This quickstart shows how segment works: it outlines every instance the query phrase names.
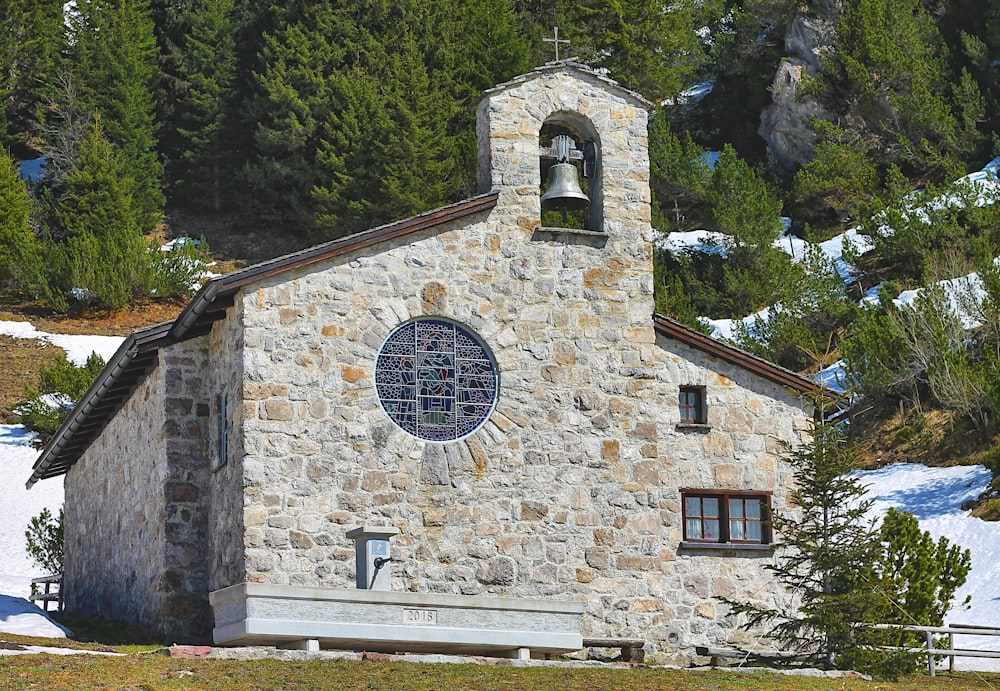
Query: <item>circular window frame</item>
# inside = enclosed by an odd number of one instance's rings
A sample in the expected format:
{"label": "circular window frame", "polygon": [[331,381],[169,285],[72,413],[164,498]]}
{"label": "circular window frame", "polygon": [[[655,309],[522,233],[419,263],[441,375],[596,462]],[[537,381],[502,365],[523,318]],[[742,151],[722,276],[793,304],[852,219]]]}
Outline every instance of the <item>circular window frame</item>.
{"label": "circular window frame", "polygon": [[[426,443],[446,444],[464,440],[481,429],[494,413],[500,397],[500,370],[494,354],[483,338],[468,326],[454,320],[437,316],[421,316],[402,323],[393,329],[379,347],[374,370],[375,391],[379,406],[396,428],[411,437]],[[431,399],[435,398],[450,399],[455,418],[454,424],[458,426],[459,418],[458,408],[461,389],[457,385],[457,380],[452,380],[454,387],[450,396],[446,394],[437,396],[427,395],[421,396],[421,382],[427,381],[419,378],[419,357],[435,354],[433,350],[418,350],[417,343],[418,324],[444,324],[453,329],[456,341],[459,334],[472,341],[484,355],[489,365],[489,375],[492,382],[491,400],[488,406],[472,403],[484,411],[467,431],[450,438],[433,438],[421,434],[420,427],[421,423],[419,405],[421,398]],[[384,394],[384,387],[395,386],[406,387],[405,382],[383,382],[380,374],[388,358],[395,359],[409,357],[413,357],[413,366],[416,371],[413,376],[413,398],[391,398]],[[405,348],[405,343],[393,343],[394,339],[410,327],[414,327],[414,341],[411,353],[386,353],[387,347]],[[483,363],[484,358],[461,358],[454,351],[454,340],[452,346],[452,367],[455,377],[462,361]],[[412,412],[403,410],[392,411],[386,402],[411,403],[413,407]],[[405,415],[415,415],[413,430],[409,429],[399,418]],[[444,356],[448,351],[440,351]]]}

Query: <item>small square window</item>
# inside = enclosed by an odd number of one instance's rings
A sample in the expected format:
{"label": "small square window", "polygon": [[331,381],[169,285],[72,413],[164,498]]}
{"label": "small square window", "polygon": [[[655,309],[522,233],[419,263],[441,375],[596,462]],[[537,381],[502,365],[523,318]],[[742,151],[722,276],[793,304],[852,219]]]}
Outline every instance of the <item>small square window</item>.
{"label": "small square window", "polygon": [[768,545],[772,541],[768,519],[770,510],[770,492],[682,489],[684,547],[701,547],[713,545],[742,546],[751,547]]}
{"label": "small square window", "polygon": [[705,389],[702,387],[685,386],[680,388],[678,400],[681,424],[705,424],[707,419],[705,413]]}

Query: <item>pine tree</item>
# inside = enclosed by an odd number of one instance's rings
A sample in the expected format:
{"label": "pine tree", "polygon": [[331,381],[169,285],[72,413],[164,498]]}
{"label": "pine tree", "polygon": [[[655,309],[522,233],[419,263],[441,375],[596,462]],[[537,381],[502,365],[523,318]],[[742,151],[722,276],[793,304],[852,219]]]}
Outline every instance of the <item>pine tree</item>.
{"label": "pine tree", "polygon": [[828,256],[816,245],[807,249],[802,262],[805,270],[796,286],[789,296],[769,309],[766,315],[754,317],[752,326],[736,325],[734,332],[736,342],[739,347],[794,371],[814,371],[830,363],[829,356],[838,352],[845,329],[855,320],[857,311],[856,305],[848,296],[843,280],[832,265]]}
{"label": "pine tree", "polygon": [[58,71],[61,50],[64,46],[63,21],[63,3],[59,0],[40,0],[29,2],[22,0],[0,0],[0,121],[5,125],[0,131],[0,147],[26,146],[31,138],[37,136],[43,119],[46,103],[46,92]]}
{"label": "pine tree", "polygon": [[698,21],[702,3],[687,0],[667,2],[660,0],[581,0],[575,4],[574,18],[567,33],[585,51],[579,55],[595,66],[608,69],[611,76],[624,86],[653,99],[673,98],[693,82],[696,70],[707,58],[704,43],[695,31],[702,25]]}
{"label": "pine tree", "polygon": [[246,106],[256,122],[253,157],[244,168],[244,177],[260,216],[288,219],[302,232],[313,230],[322,238],[335,237],[437,206],[471,193],[474,188],[475,140],[471,108],[481,89],[510,77],[524,66],[523,37],[516,32],[515,16],[507,1],[495,0],[474,6],[452,0],[430,2],[343,3],[334,8],[315,4],[284,12],[261,52],[255,93]]}
{"label": "pine tree", "polygon": [[164,198],[161,188],[162,167],[156,152],[155,92],[158,79],[158,56],[148,0],[77,0],[69,18],[71,38],[70,56],[73,73],[84,109],[101,117],[103,136],[119,148],[128,163],[133,187],[130,191],[135,203],[141,211],[140,227],[143,231],[151,229],[161,216]]}
{"label": "pine tree", "polygon": [[706,161],[704,148],[695,143],[687,131],[680,135],[674,133],[668,121],[665,107],[659,107],[649,133],[651,187],[667,225],[657,230],[687,230],[688,218],[696,218],[704,214],[708,206],[708,190],[712,177],[712,170]]}
{"label": "pine tree", "polygon": [[0,286],[8,286],[17,291],[25,293],[37,288],[39,279],[40,263],[36,241],[29,225],[32,204],[26,184],[19,177],[16,163],[4,153],[0,152]]}
{"label": "pine tree", "polygon": [[388,133],[391,126],[378,80],[358,68],[336,78],[330,85],[336,95],[334,102],[337,106],[322,127],[322,135],[316,156],[322,181],[313,188],[312,197],[318,207],[315,226],[318,237],[328,239],[344,236],[379,224],[385,217],[382,210],[382,167],[376,157],[385,151],[379,140]]}
{"label": "pine tree", "polygon": [[944,536],[935,542],[929,533],[920,529],[917,518],[911,513],[890,508],[883,521],[880,531],[881,551],[874,569],[879,588],[889,592],[891,599],[891,620],[901,623],[929,626],[942,626],[945,615],[950,608],[956,592],[964,583],[971,566],[970,551],[953,544]]}
{"label": "pine tree", "polygon": [[336,237],[421,212],[442,204],[463,183],[461,162],[454,158],[455,148],[449,146],[442,120],[447,120],[450,97],[434,89],[415,36],[409,31],[400,39],[396,54],[386,57],[389,64],[386,83],[359,71],[349,72],[339,82],[338,107],[324,127],[325,136],[317,154],[322,178],[330,182],[316,186],[312,194],[318,205],[317,227],[322,238]]}
{"label": "pine tree", "polygon": [[343,10],[337,11],[324,4],[315,4],[303,9],[298,16],[291,16],[264,39],[258,60],[260,68],[252,94],[244,106],[250,120],[254,122],[253,153],[242,172],[251,208],[255,215],[267,221],[278,219],[303,234],[312,228],[315,213],[311,197],[313,188],[320,182],[316,168],[316,158],[322,129],[339,104],[335,92],[341,70],[346,70],[347,57],[358,58],[369,48]]}
{"label": "pine tree", "polygon": [[[765,626],[786,650],[803,653],[809,661],[831,667],[856,669],[889,678],[913,671],[920,660],[912,655],[885,650],[885,645],[906,644],[906,638],[856,625],[870,623],[939,624],[957,589],[963,584],[970,565],[969,553],[943,539],[935,543],[911,514],[891,510],[880,528],[866,516],[873,502],[863,499],[865,489],[856,475],[857,461],[854,451],[837,425],[820,420],[813,424],[812,443],[789,453],[795,480],[788,511],[773,513],[770,523],[779,537],[777,562],[767,566],[781,585],[798,593],[800,600],[795,611],[784,611],[746,602],[726,601],[736,613],[748,615],[748,627]],[[829,402],[817,401],[821,419]]]}
{"label": "pine tree", "polygon": [[475,106],[483,91],[531,69],[534,64],[530,59],[533,45],[511,0],[485,0],[475,3],[458,0],[435,0],[425,20],[420,22],[414,36],[423,51],[430,92],[437,96],[428,96],[421,108],[430,111],[420,116],[436,125],[445,137],[443,145],[456,166],[448,172],[449,188],[442,192],[441,203],[472,196],[477,190],[477,152]]}
{"label": "pine tree", "polygon": [[782,226],[780,214],[783,203],[763,178],[736,154],[732,147],[726,144],[714,168],[708,191],[713,229],[726,234],[730,238],[726,241],[725,286],[731,316],[743,316],[782,299],[793,287],[793,283],[800,274],[800,269],[792,265],[787,254],[771,245],[779,236]]}
{"label": "pine tree", "polygon": [[130,160],[105,138],[98,121],[81,143],[76,167],[66,177],[64,195],[57,204],[58,233],[51,235],[46,244],[49,268],[47,298],[53,306],[65,310],[73,301],[114,309],[122,307],[134,296],[145,293],[149,282],[149,258],[142,231],[143,211],[131,196],[136,184],[130,175]]}
{"label": "pine tree", "polygon": [[168,5],[159,12],[159,30],[165,85],[161,107],[164,128],[160,149],[167,161],[170,179],[174,186],[174,201],[186,206],[221,211],[237,160],[232,131],[233,85],[236,74],[236,53],[232,17],[234,0],[200,0],[182,5]]}
{"label": "pine tree", "polygon": [[[942,626],[944,616],[951,607],[956,592],[964,583],[971,566],[970,551],[953,544],[943,535],[936,543],[928,532],[920,529],[917,518],[911,513],[890,508],[878,532],[878,555],[872,563],[857,565],[877,606],[869,615],[877,618],[862,623],[872,622],[910,626]],[[922,663],[921,657],[902,651],[891,651],[891,647],[907,649],[925,645],[924,635],[896,630],[878,631],[862,630],[860,637],[866,643],[846,652],[839,661],[840,666],[863,670],[880,678],[895,679],[915,672]]]}
{"label": "pine tree", "polygon": [[532,61],[536,66],[554,59],[553,46],[542,39],[553,39],[552,27],[559,27],[561,39],[570,40],[570,45],[560,45],[560,58],[574,57],[597,68],[607,69],[611,77],[626,87],[654,100],[673,97],[692,83],[697,70],[707,59],[706,46],[695,31],[703,25],[704,3],[683,0],[679,2],[648,0],[628,2],[621,0],[537,0],[516,3],[516,8],[522,19]]}
{"label": "pine tree", "polygon": [[871,563],[878,556],[875,530],[865,517],[872,502],[860,500],[865,491],[859,480],[851,474],[857,467],[857,461],[852,448],[835,425],[821,421],[813,424],[810,444],[794,450],[787,457],[793,468],[795,486],[789,501],[794,510],[774,512],[771,519],[773,530],[780,536],[778,560],[768,567],[781,585],[800,594],[801,601],[796,611],[785,611],[729,601],[735,612],[748,614],[748,626],[770,626],[770,634],[781,642],[785,650],[803,653],[826,667],[836,667],[837,658],[860,644],[852,629],[853,622],[868,620],[876,604],[858,566]]}
{"label": "pine tree", "polygon": [[714,169],[708,193],[712,208],[712,217],[715,229],[731,236],[735,245],[758,248],[768,246],[778,237],[782,229],[780,217],[782,201],[761,176],[739,157],[731,146],[726,145],[720,155]]}
{"label": "pine tree", "polygon": [[819,136],[814,148],[815,158],[795,174],[792,195],[795,201],[795,216],[811,223],[819,222],[825,226],[834,226],[839,223],[857,219],[860,207],[873,201],[878,185],[878,171],[872,161],[872,155],[863,138],[831,123],[824,122],[815,124]]}
{"label": "pine tree", "polygon": [[48,508],[44,508],[39,514],[31,518],[25,533],[26,544],[25,551],[39,567],[47,571],[51,574],[61,574],[63,570],[64,542],[64,511],[60,509],[58,518],[53,517]]}
{"label": "pine tree", "polygon": [[[932,17],[920,0],[851,0],[844,3],[837,27],[838,49],[831,65],[841,82],[832,95],[840,101],[846,91],[852,95],[851,116],[862,119],[879,138],[885,164],[896,162],[919,174],[931,173],[953,177],[964,171],[960,159],[976,149],[981,139],[977,126],[984,116],[982,100],[976,83],[967,75],[951,73],[948,62],[948,50]],[[948,85],[954,82],[959,86],[953,90]]]}
{"label": "pine tree", "polygon": [[[954,72],[967,71],[986,104],[984,120],[979,127],[982,132],[1000,132],[1000,109],[996,108],[1000,100],[1000,78],[995,67],[996,60],[1000,59],[1000,5],[990,0],[952,0],[948,5],[947,10],[938,20],[938,26],[946,43],[950,47]],[[963,87],[959,87],[959,92],[965,91]],[[958,100],[962,100],[962,95],[957,95]]]}

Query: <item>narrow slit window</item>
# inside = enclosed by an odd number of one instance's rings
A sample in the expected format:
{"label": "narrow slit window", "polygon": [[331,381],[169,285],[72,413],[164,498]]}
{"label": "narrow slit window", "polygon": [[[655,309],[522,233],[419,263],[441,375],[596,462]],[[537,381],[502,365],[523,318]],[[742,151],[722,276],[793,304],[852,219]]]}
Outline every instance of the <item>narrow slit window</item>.
{"label": "narrow slit window", "polygon": [[228,425],[229,413],[228,394],[225,390],[219,394],[218,413],[218,457],[216,463],[216,469],[220,468],[224,466],[228,463],[229,447],[228,441],[229,423]]}

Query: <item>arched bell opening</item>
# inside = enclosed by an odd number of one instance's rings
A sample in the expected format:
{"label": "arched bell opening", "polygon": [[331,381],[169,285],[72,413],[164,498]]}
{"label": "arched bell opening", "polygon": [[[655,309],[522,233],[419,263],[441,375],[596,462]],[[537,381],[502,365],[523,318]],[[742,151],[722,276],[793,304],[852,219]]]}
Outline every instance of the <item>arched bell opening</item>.
{"label": "arched bell opening", "polygon": [[541,186],[541,227],[576,229],[601,232],[602,224],[600,145],[592,124],[577,113],[554,113],[544,122],[539,135],[539,162]]}

